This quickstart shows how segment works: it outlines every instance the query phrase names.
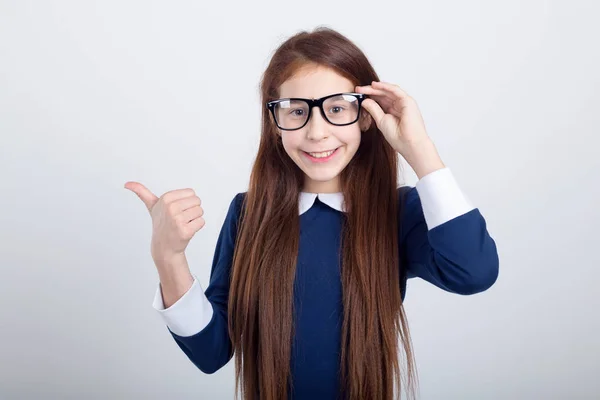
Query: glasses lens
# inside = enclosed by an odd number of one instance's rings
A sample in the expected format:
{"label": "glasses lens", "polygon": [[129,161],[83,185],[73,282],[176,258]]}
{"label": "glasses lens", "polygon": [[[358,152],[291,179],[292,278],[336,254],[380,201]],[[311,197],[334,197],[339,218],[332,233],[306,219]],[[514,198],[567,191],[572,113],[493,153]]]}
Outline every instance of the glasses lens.
{"label": "glasses lens", "polygon": [[[356,121],[359,113],[359,99],[353,95],[347,94],[342,94],[326,99],[323,104],[323,108],[325,112],[325,116],[329,123],[336,125],[344,125],[352,123]],[[274,111],[276,121],[279,126],[284,129],[297,129],[304,125],[309,113],[309,104],[302,100],[282,100],[275,104]]]}
{"label": "glasses lens", "polygon": [[330,123],[338,125],[348,124],[354,122],[357,118],[359,110],[359,101],[355,96],[347,94],[342,94],[340,95],[326,99],[323,105],[326,117]]}
{"label": "glasses lens", "polygon": [[279,126],[284,129],[296,129],[302,126],[305,122],[309,112],[308,104],[304,101],[300,100],[283,100],[275,104],[274,112],[276,120]]}

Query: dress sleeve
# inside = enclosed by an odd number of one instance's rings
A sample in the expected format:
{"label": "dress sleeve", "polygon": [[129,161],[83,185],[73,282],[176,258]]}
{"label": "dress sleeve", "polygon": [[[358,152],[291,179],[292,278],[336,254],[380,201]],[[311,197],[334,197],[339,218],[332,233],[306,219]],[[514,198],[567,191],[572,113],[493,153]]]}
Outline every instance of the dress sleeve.
{"label": "dress sleeve", "polygon": [[[228,318],[227,314],[230,280],[230,273],[232,264],[238,225],[238,220],[241,213],[242,202],[245,193],[238,193],[231,202],[225,219],[219,234],[213,258],[209,284],[204,294],[210,304],[213,311],[209,321],[201,330],[193,334],[184,336],[175,333],[168,327],[169,331],[177,344],[195,366],[205,373],[210,374],[215,372],[229,362],[233,355],[232,346],[228,331]],[[203,297],[198,295],[193,298],[198,302],[203,302]],[[196,309],[202,308],[202,304],[198,304]]]}
{"label": "dress sleeve", "polygon": [[401,200],[399,230],[400,253],[405,264],[406,278],[419,277],[448,292],[466,295],[478,293],[488,289],[494,284],[498,276],[499,266],[499,259],[495,242],[487,230],[485,220],[478,208],[473,207],[469,199],[463,194],[448,167],[433,172],[421,178],[414,187],[406,186],[399,188]]}
{"label": "dress sleeve", "polygon": [[168,327],[170,331],[181,336],[191,336],[206,327],[212,318],[213,310],[212,304],[208,300],[200,283],[196,275],[192,274],[193,278],[193,283],[186,293],[173,304],[169,307],[165,309],[161,283],[158,283],[153,303],[153,307],[161,316],[164,322]]}

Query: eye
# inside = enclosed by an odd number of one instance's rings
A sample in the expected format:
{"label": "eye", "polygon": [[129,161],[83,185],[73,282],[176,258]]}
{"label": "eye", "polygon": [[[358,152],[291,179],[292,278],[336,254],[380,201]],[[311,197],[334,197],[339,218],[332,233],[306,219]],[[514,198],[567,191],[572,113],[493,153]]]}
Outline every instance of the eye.
{"label": "eye", "polygon": [[[294,109],[290,111],[290,114],[293,114],[295,116],[302,116],[304,112],[304,110],[302,109]],[[298,110],[301,113],[297,113]]]}
{"label": "eye", "polygon": [[333,112],[333,113],[337,113],[341,112],[344,108],[345,107],[338,106],[334,106],[330,108],[330,111],[336,109],[341,110],[337,112]]}

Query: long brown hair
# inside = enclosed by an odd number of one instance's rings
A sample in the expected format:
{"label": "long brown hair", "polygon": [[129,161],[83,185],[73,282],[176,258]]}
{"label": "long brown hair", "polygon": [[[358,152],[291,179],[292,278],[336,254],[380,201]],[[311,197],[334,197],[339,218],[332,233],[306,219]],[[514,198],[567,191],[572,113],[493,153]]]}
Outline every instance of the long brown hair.
{"label": "long brown hair", "polygon": [[[300,68],[309,64],[331,68],[357,85],[366,85],[379,78],[361,50],[343,35],[327,27],[319,27],[311,32],[301,31],[288,39],[277,48],[261,80],[262,129],[258,151],[251,173],[248,190],[244,198],[233,258],[228,310],[228,327],[235,355],[236,375],[236,400],[241,379],[244,400],[273,400],[286,399],[288,385],[291,381],[290,368],[291,345],[294,332],[293,319],[293,288],[299,244],[298,198],[304,181],[304,174],[285,151],[276,127],[264,103],[278,98],[278,88]],[[367,131],[362,133],[360,145],[355,155],[340,175],[340,182],[345,201],[346,212],[343,217],[342,258],[343,321],[341,343],[340,388],[348,399],[392,399],[406,383],[405,391],[414,398],[416,374],[407,322],[402,303],[400,276],[403,272],[398,247],[398,156],[372,122]],[[404,351],[408,380],[403,379],[398,356],[398,336]]]}

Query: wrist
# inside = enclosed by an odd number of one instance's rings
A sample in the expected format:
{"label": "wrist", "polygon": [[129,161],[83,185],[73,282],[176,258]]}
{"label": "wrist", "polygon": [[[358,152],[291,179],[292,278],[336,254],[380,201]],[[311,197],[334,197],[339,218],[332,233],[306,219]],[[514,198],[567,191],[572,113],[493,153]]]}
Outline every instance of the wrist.
{"label": "wrist", "polygon": [[153,255],[153,259],[158,271],[159,275],[161,279],[169,280],[175,275],[187,269],[188,267],[187,259],[184,253],[158,253],[155,255]]}
{"label": "wrist", "polygon": [[185,252],[176,252],[169,250],[163,250],[155,248],[151,248],[151,255],[155,263],[168,264],[172,263],[185,258]]}
{"label": "wrist", "polygon": [[445,168],[445,165],[441,159],[435,145],[431,139],[427,139],[416,143],[411,143],[404,147],[403,151],[401,154],[415,172],[419,180],[430,173],[440,169]]}
{"label": "wrist", "polygon": [[172,304],[184,294],[192,285],[194,278],[190,272],[188,263],[185,254],[181,253],[177,253],[170,256],[166,256],[162,259],[156,258],[155,262],[161,285],[165,304]]}

